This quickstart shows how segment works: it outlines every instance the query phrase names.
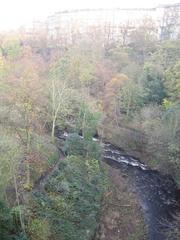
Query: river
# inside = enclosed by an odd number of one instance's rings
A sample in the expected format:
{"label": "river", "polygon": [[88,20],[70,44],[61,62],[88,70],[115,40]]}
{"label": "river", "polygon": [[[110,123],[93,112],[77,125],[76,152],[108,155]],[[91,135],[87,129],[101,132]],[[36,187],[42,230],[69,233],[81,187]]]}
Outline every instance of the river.
{"label": "river", "polygon": [[143,210],[146,224],[148,228],[148,235],[150,240],[163,240],[167,239],[178,240],[179,238],[176,233],[174,229],[180,228],[180,226],[177,226],[175,219],[176,215],[180,209],[180,191],[177,186],[175,182],[171,176],[162,174],[158,171],[151,169],[143,163],[138,159],[125,153],[123,150],[109,143],[104,143],[103,160],[109,165],[114,168],[119,169],[124,172],[128,175],[129,185],[130,190],[134,192],[137,197],[139,203]]}
{"label": "river", "polygon": [[[180,211],[180,190],[177,185],[173,179],[170,175],[165,175],[156,170],[153,170],[145,164],[139,159],[135,157],[128,154],[122,149],[107,142],[103,142],[105,143],[101,143],[103,151],[102,156],[102,160],[107,164],[113,168],[120,169],[121,173],[123,171],[128,177],[129,186],[129,190],[134,192],[141,207],[143,209],[145,221],[148,229],[148,236],[149,240],[164,240],[168,239],[173,240],[179,240],[180,238],[177,234],[175,230],[180,229],[180,227],[176,221],[176,216]],[[62,136],[62,133],[58,132],[57,137],[65,139],[70,134],[66,133]],[[98,139],[93,138],[94,141],[98,141]],[[84,137],[80,136],[81,140]]]}

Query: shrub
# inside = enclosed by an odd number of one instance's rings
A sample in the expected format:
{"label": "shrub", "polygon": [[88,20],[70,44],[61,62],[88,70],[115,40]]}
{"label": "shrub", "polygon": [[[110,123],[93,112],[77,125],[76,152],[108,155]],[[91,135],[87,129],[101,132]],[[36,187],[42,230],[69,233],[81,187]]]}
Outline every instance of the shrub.
{"label": "shrub", "polygon": [[45,219],[40,219],[36,218],[32,220],[29,225],[28,228],[29,235],[31,240],[48,240],[50,236],[50,232],[49,225],[48,221]]}
{"label": "shrub", "polygon": [[12,216],[11,217],[10,211],[2,201],[0,201],[0,234],[1,240],[9,240],[13,238],[10,235],[11,230],[13,229],[13,225]]}
{"label": "shrub", "polygon": [[86,157],[92,158],[99,159],[101,155],[101,150],[100,145],[99,145],[91,140],[81,139],[78,134],[71,134],[66,140],[64,147],[64,151],[70,155],[80,155]]}
{"label": "shrub", "polygon": [[[106,179],[98,160],[80,156],[70,156],[65,160],[59,163],[59,167],[49,179],[45,187],[46,193],[38,194],[34,199],[32,210],[34,214],[40,218],[45,218],[49,224],[52,239],[74,240],[78,239],[79,240],[91,239],[96,228],[98,212],[99,212],[101,204],[101,198],[106,186]],[[39,223],[39,230],[31,226],[31,235],[32,233],[32,228],[34,236],[39,240],[38,235],[41,230],[41,226]]]}

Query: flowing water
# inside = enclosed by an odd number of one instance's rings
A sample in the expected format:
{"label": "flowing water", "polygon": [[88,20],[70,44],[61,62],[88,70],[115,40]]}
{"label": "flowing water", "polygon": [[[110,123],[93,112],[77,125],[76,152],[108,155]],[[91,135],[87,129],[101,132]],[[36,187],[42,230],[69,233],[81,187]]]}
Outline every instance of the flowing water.
{"label": "flowing water", "polygon": [[[103,147],[103,153],[102,160],[112,167],[118,169],[122,172],[125,172],[128,177],[129,186],[130,190],[134,192],[137,197],[137,199],[144,212],[144,216],[146,224],[148,228],[148,234],[149,240],[164,240],[168,239],[173,240],[180,240],[180,236],[177,236],[175,229],[180,229],[175,220],[177,215],[180,211],[180,190],[171,176],[161,174],[159,171],[150,169],[149,167],[138,159],[126,153],[120,148],[109,143],[102,143]],[[65,140],[69,133],[58,133],[58,137]],[[98,141],[98,138],[93,138],[92,141]],[[80,138],[84,138],[81,135]]]}
{"label": "flowing water", "polygon": [[123,150],[109,143],[104,143],[103,146],[104,146],[103,159],[107,164],[114,168],[120,169],[125,172],[128,176],[130,189],[136,194],[138,201],[144,212],[145,219],[148,229],[149,240],[159,240],[172,239],[178,240],[179,238],[173,229],[180,227],[180,226],[176,226],[175,218],[177,213],[180,209],[180,191],[177,186],[172,177],[167,175],[164,175],[159,172],[155,170],[152,170],[138,159],[125,153]]}

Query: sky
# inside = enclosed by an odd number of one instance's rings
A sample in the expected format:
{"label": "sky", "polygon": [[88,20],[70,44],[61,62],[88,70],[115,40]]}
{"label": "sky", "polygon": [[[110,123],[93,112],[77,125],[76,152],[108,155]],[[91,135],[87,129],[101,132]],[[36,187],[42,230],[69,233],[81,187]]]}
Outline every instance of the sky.
{"label": "sky", "polygon": [[117,7],[121,8],[128,7],[154,7],[160,5],[158,4],[175,3],[179,1],[177,0],[133,0],[75,0],[18,0],[1,0],[0,11],[0,30],[12,30],[22,26],[30,24],[34,20],[45,20],[47,16],[59,11],[64,10],[70,9],[89,8],[113,8]]}

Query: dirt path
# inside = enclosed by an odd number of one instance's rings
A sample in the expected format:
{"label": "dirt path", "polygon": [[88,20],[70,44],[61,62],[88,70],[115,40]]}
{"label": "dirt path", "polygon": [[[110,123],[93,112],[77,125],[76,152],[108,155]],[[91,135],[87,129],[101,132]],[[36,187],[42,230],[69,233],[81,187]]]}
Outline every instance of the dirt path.
{"label": "dirt path", "polygon": [[35,183],[32,190],[33,193],[42,191],[44,190],[44,186],[48,178],[58,169],[59,163],[65,159],[65,156],[61,150],[60,151],[60,155],[58,161],[50,168],[42,175],[41,175]]}

